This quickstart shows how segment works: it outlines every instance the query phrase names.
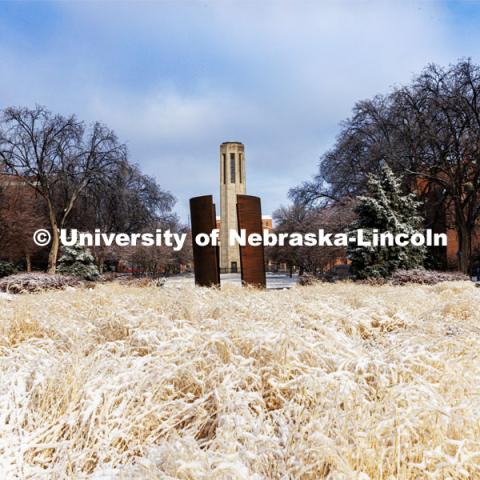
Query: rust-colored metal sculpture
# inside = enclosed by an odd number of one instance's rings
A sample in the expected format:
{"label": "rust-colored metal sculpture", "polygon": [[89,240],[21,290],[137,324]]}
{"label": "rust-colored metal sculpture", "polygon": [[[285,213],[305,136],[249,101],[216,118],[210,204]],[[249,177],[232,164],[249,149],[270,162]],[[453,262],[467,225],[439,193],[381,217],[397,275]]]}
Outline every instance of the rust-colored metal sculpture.
{"label": "rust-colored metal sculpture", "polygon": [[[241,277],[243,284],[252,285],[262,288],[266,288],[265,258],[264,260],[264,245],[252,246],[248,244],[240,248]],[[244,229],[247,236],[253,233],[263,234],[261,212],[261,202],[259,197],[247,195],[237,195],[237,210],[238,226],[239,230]]]}
{"label": "rust-colored metal sculpture", "polygon": [[209,244],[205,246],[199,246],[195,240],[196,236],[201,233],[210,235],[212,230],[216,228],[216,217],[215,206],[211,195],[190,198],[190,207],[192,234],[192,240],[194,263],[194,272],[196,285],[209,287],[214,286],[220,286],[219,259],[218,245],[216,246]]}

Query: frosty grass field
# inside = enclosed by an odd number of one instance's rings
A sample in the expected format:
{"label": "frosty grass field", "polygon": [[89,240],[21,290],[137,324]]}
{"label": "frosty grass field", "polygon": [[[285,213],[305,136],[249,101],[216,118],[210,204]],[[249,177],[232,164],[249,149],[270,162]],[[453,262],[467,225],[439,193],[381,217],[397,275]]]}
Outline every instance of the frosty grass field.
{"label": "frosty grass field", "polygon": [[458,282],[433,286],[377,287],[349,284],[325,284],[274,291],[255,291],[228,284],[220,291],[181,286],[170,288],[101,285],[92,290],[71,290],[10,297],[1,294],[0,478],[170,478],[193,479],[365,479],[480,478],[480,291],[471,284]]}

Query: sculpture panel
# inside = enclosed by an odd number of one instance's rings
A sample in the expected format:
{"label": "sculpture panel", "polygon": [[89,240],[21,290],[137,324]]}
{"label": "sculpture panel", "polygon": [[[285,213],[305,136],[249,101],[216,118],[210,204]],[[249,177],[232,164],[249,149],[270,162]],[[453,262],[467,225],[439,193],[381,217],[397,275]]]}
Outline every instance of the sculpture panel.
{"label": "sculpture panel", "polygon": [[[240,246],[240,253],[241,273],[242,283],[248,285],[253,285],[262,288],[266,288],[266,277],[265,268],[264,249],[264,245],[254,246],[248,244],[245,246]],[[259,197],[247,195],[237,195],[237,210],[238,226],[239,230],[244,229],[247,236],[253,233],[263,234],[261,211],[261,202]]]}
{"label": "sculpture panel", "polygon": [[220,286],[219,259],[219,251],[218,247],[210,244],[205,246],[199,246],[194,240],[198,234],[203,233],[210,235],[212,230],[216,228],[216,217],[215,206],[211,195],[195,197],[190,199],[190,207],[193,249],[194,267],[195,283],[199,286]]}

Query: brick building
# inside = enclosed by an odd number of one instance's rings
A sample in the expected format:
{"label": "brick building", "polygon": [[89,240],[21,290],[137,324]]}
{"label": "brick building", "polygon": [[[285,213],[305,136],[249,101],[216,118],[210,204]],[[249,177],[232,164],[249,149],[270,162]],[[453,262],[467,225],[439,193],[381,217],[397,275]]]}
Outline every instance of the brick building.
{"label": "brick building", "polygon": [[46,260],[45,251],[35,245],[32,238],[35,230],[49,227],[48,217],[43,199],[20,177],[3,173],[0,173],[0,260],[5,260],[14,263],[23,263],[23,267],[27,270],[32,269],[32,262],[42,268]]}
{"label": "brick building", "polygon": [[[417,192],[423,200],[424,208],[425,228],[430,229],[435,233],[447,233],[447,247],[435,247],[433,250],[434,258],[438,267],[442,269],[455,270],[459,269],[459,247],[458,234],[456,228],[456,217],[454,205],[451,203],[445,202],[440,187],[429,185],[426,180],[420,179],[417,182]],[[477,225],[473,232],[471,240],[471,250],[469,253],[471,260],[471,265],[472,269],[476,269],[480,267],[478,263],[478,252],[480,249],[480,221],[477,219]]]}

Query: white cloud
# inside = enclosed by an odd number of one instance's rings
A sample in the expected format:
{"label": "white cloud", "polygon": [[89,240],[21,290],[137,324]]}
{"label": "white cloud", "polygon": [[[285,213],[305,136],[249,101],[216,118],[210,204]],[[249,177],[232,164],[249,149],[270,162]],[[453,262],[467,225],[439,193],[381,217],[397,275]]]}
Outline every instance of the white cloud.
{"label": "white cloud", "polygon": [[179,198],[179,210],[185,218],[189,195],[218,192],[218,144],[226,140],[239,140],[246,143],[250,194],[264,194],[263,205],[267,214],[285,200],[288,188],[306,179],[315,172],[319,157],[334,140],[339,121],[348,116],[355,101],[389,90],[391,85],[406,82],[428,62],[450,63],[463,56],[478,57],[478,41],[460,43],[452,41],[453,30],[442,2],[352,2],[276,2],[146,3],[116,4],[115,10],[103,2],[60,3],[64,22],[38,53],[18,42],[19,33],[0,45],[2,72],[0,79],[0,101],[4,104],[26,104],[41,103],[63,112],[77,112],[81,118],[102,120],[116,130],[122,140],[127,141],[133,158]]}

